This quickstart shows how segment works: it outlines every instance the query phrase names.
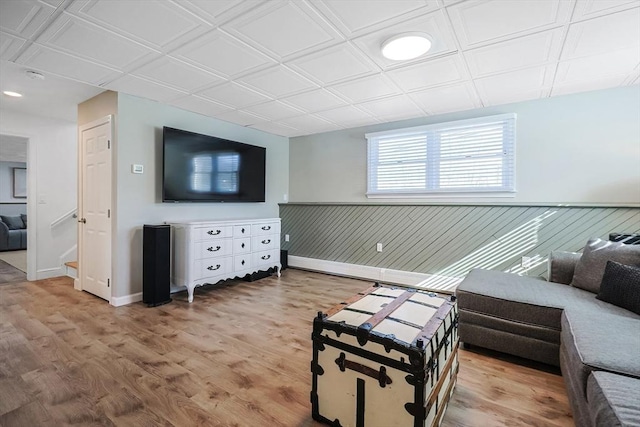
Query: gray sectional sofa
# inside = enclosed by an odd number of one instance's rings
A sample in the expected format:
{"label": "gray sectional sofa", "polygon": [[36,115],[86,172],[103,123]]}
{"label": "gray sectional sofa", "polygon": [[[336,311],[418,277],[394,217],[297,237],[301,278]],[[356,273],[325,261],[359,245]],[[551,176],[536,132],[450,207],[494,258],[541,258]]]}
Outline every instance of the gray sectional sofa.
{"label": "gray sectional sofa", "polygon": [[27,215],[23,214],[19,215],[0,215],[0,251],[19,250],[27,249]]}
{"label": "gray sectional sofa", "polygon": [[457,289],[459,316],[459,334],[462,342],[561,367],[576,425],[580,427],[603,426],[640,426],[640,307],[640,247],[591,239],[582,253],[554,252],[549,256],[549,281],[502,272],[476,269],[470,272]]}

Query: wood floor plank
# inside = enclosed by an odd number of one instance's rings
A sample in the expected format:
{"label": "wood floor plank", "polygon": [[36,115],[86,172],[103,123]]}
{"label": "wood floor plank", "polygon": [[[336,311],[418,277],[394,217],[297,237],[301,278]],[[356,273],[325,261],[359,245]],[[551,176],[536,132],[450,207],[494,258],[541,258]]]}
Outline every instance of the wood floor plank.
{"label": "wood floor plank", "polygon": [[[325,311],[370,286],[371,282],[288,269],[278,278],[274,276],[253,282],[236,281],[197,288],[194,303],[188,304],[186,292],[172,295],[173,303],[150,309],[140,302],[116,308],[91,295],[74,290],[72,279],[62,278],[0,285],[0,426],[92,425],[107,426],[262,426],[317,427],[322,425],[312,420],[309,400],[312,320],[318,311]],[[442,426],[573,426],[562,378],[553,369],[495,353],[461,349],[458,381]]]}

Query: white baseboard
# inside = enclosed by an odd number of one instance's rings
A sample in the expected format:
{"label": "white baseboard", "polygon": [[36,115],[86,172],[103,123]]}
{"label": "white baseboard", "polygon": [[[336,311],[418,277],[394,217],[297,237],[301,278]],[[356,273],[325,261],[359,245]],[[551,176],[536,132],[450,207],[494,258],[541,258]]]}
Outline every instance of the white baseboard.
{"label": "white baseboard", "polygon": [[52,268],[37,270],[36,273],[36,280],[40,280],[45,279],[56,277],[65,276],[65,271],[60,267],[54,267],[56,268]]}
{"label": "white baseboard", "polygon": [[127,295],[120,297],[111,297],[111,299],[110,304],[116,307],[126,305],[137,302],[142,301],[142,292],[141,292],[133,294]]}
{"label": "white baseboard", "polygon": [[289,255],[288,258],[288,263],[290,267],[344,276],[400,285],[415,287],[432,276],[428,274],[360,265],[337,262]]}

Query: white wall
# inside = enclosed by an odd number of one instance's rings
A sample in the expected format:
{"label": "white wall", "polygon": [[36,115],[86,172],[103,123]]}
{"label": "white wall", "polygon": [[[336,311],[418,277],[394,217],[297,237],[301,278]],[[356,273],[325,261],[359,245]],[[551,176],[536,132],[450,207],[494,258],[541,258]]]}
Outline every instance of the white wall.
{"label": "white wall", "polygon": [[29,228],[28,239],[28,279],[33,280],[63,275],[62,262],[74,258],[77,237],[76,222],[69,220],[52,230],[51,223],[76,207],[77,195],[77,129],[75,123],[0,110],[0,133],[28,138],[28,214]]}
{"label": "white wall", "polygon": [[420,199],[366,199],[366,144],[365,133],[506,113],[517,113],[516,172],[517,195],[513,198],[454,199],[459,202],[472,203],[536,204],[557,203],[596,205],[640,205],[640,104],[640,85],[557,97],[383,124],[290,139],[290,202],[325,202],[377,203],[392,202],[426,203],[451,202],[451,199],[436,198]]}
{"label": "white wall", "polygon": [[[279,217],[278,203],[284,202],[284,195],[288,192],[289,166],[289,149],[288,138],[281,137],[185,111],[180,109],[120,93],[118,97],[118,110],[116,116],[116,143],[115,148],[116,168],[115,235],[114,281],[113,296],[117,298],[139,293],[142,289],[142,228],[144,224],[156,224],[173,221],[236,218]],[[162,144],[162,126],[167,126],[266,147],[266,203],[207,203],[167,204],[161,202]],[[140,164],[144,166],[144,174],[131,174],[131,164]]]}

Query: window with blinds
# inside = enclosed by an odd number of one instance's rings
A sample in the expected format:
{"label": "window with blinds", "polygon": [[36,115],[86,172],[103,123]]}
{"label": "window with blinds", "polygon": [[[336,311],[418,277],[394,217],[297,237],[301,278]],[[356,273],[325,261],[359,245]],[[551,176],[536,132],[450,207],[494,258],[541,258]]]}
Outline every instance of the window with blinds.
{"label": "window with blinds", "polygon": [[368,142],[368,196],[439,194],[448,193],[511,193],[515,192],[515,113],[495,116],[366,134]]}

